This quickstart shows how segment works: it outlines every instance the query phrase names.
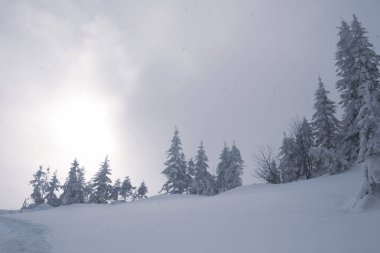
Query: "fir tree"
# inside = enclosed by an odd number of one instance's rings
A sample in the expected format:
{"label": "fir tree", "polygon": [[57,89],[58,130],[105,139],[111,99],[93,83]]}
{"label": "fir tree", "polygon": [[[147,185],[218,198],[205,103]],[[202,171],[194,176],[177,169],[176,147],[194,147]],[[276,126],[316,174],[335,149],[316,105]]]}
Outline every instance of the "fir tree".
{"label": "fir tree", "polygon": [[284,135],[281,147],[280,146],[280,151],[277,157],[278,157],[279,161],[279,169],[281,177],[281,182],[285,183],[293,181],[298,179],[300,175],[300,170],[297,165],[296,162],[296,156],[297,158],[295,140],[293,136],[287,136],[284,132]]}
{"label": "fir tree", "polygon": [[55,207],[60,205],[60,200],[57,196],[56,193],[59,189],[60,187],[58,179],[56,174],[57,172],[55,171],[51,179],[48,184],[47,191],[46,199],[48,204]]}
{"label": "fir tree", "polygon": [[78,203],[84,203],[83,186],[82,181],[83,183],[83,170],[79,168],[79,164],[76,158],[73,162],[69,172],[69,174],[64,185],[63,186],[63,192],[60,198],[63,205],[66,205]]}
{"label": "fir tree", "polygon": [[146,186],[144,181],[143,181],[136,191],[135,195],[134,196],[134,200],[143,199],[147,198],[146,194],[148,193],[148,189],[147,186]]}
{"label": "fir tree", "polygon": [[312,130],[310,125],[304,116],[302,122],[295,122],[294,129],[295,142],[296,160],[297,167],[301,169],[299,175],[305,175],[307,180],[312,177],[313,165],[313,159],[309,152],[311,148],[314,144]]}
{"label": "fir tree", "polygon": [[223,192],[227,190],[228,190],[226,179],[227,171],[229,170],[230,164],[230,148],[225,144],[224,143],[224,147],[219,157],[220,161],[217,166],[216,173],[216,187],[218,192]]}
{"label": "fir tree", "polygon": [[189,178],[189,182],[188,193],[191,194],[196,194],[195,187],[194,189],[195,172],[195,166],[193,158],[192,158],[188,161],[187,166],[187,173]]}
{"label": "fir tree", "polygon": [[29,182],[32,186],[33,187],[33,191],[31,195],[31,199],[32,199],[35,205],[37,205],[45,203],[45,199],[44,197],[47,187],[47,183],[46,172],[44,172],[43,168],[41,165],[35,174],[33,174],[33,179]]}
{"label": "fir tree", "polygon": [[191,190],[190,191],[195,194],[204,195],[211,195],[215,194],[215,180],[213,176],[207,171],[208,167],[209,167],[207,163],[208,162],[208,158],[204,149],[203,142],[201,142],[197,154],[195,158],[195,165],[194,169],[195,173],[195,177],[193,182],[191,186]]}
{"label": "fir tree", "polygon": [[91,197],[90,198],[90,202],[95,203],[106,203],[109,198],[112,187],[111,184],[112,181],[109,177],[110,174],[111,176],[111,172],[109,164],[108,156],[107,156],[93,179],[93,187],[94,191]]}
{"label": "fir tree", "polygon": [[240,151],[236,146],[234,142],[233,144],[230,151],[230,160],[228,169],[226,172],[225,177],[226,189],[229,190],[237,187],[242,185],[242,177],[244,165],[244,162],[241,156]]}
{"label": "fir tree", "polygon": [[339,40],[337,44],[336,60],[337,72],[339,79],[335,85],[340,93],[341,100],[340,103],[343,109],[342,125],[340,134],[341,140],[339,143],[339,153],[343,154],[346,160],[352,163],[357,160],[359,147],[359,130],[357,124],[357,118],[361,104],[358,89],[358,83],[353,81],[353,68],[355,61],[353,54],[354,40],[351,29],[347,22],[343,21],[338,32]]}
{"label": "fir tree", "polygon": [[110,199],[116,201],[120,198],[119,197],[121,190],[121,182],[119,178],[115,180],[115,182],[110,195]]}
{"label": "fir tree", "polygon": [[373,45],[368,41],[367,32],[362,26],[355,15],[352,22],[353,45],[352,52],[355,62],[352,69],[352,80],[358,87],[359,98],[361,102],[357,119],[360,139],[360,144],[358,160],[363,161],[367,157],[375,155],[380,155],[380,131],[379,127],[380,121],[380,89],[379,80],[380,76],[379,69],[379,65],[380,57],[373,51]]}
{"label": "fir tree", "polygon": [[130,178],[127,176],[124,180],[121,186],[120,193],[121,196],[124,200],[125,201],[128,199],[132,199],[133,195],[133,189],[134,191],[136,187],[133,187],[131,183]]}
{"label": "fir tree", "polygon": [[337,135],[339,131],[339,122],[335,116],[336,110],[336,106],[334,102],[329,99],[327,95],[329,92],[325,88],[321,78],[319,78],[318,88],[315,93],[315,101],[314,106],[315,112],[313,115],[311,124],[315,138],[315,143],[317,147],[323,147],[328,149],[336,147],[335,146],[338,138]]}
{"label": "fir tree", "polygon": [[185,157],[183,151],[182,153],[181,141],[179,137],[179,132],[177,128],[175,128],[175,132],[173,137],[171,141],[171,147],[167,152],[167,156],[168,160],[165,163],[165,168],[162,172],[167,179],[166,183],[163,186],[160,192],[164,192],[167,194],[181,194],[187,191],[189,184],[189,176],[187,173],[187,169]]}

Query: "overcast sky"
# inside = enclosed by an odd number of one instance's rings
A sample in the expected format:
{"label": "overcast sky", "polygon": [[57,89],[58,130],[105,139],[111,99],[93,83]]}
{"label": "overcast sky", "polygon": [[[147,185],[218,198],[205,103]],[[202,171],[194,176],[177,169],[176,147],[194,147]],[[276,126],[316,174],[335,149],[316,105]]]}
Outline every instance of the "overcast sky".
{"label": "overcast sky", "polygon": [[305,0],[273,1],[98,1],[14,1],[0,0],[0,209],[19,208],[32,191],[28,183],[39,164],[57,171],[62,184],[66,177],[72,160],[76,157],[85,168],[87,180],[92,177],[108,154],[114,178],[129,175],[135,185],[145,180],[152,195],[157,194],[165,180],[161,174],[175,126],[179,128],[185,154],[188,159],[195,155],[199,141],[203,140],[210,162],[210,171],[214,172],[223,143],[231,144],[234,140],[241,151],[246,164],[244,184],[252,184],[253,155],[260,144],[269,144],[278,148],[292,118],[305,115],[310,119],[313,112],[312,106],[318,75],[322,77],[334,100],[338,98],[333,86],[336,80],[334,60],[337,38],[337,27],[342,19],[350,20],[354,12],[369,32],[370,40],[379,54],[380,46],[380,1],[309,1]]}

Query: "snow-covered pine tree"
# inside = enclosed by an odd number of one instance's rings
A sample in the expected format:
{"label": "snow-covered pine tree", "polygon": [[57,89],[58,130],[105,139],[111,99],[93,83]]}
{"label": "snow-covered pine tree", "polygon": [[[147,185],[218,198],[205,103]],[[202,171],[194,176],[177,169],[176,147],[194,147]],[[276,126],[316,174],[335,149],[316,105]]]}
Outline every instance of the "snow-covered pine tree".
{"label": "snow-covered pine tree", "polygon": [[189,181],[188,193],[191,194],[196,194],[195,187],[194,189],[195,172],[195,166],[193,158],[190,158],[190,159],[187,164],[187,173],[189,177]]}
{"label": "snow-covered pine tree", "polygon": [[306,179],[310,179],[312,177],[313,165],[313,159],[309,152],[311,148],[314,144],[313,135],[311,127],[306,118],[304,117],[301,123],[298,121],[294,122],[294,130],[293,128],[295,139],[296,162],[299,168],[301,168],[301,175],[305,175]]}
{"label": "snow-covered pine tree", "polygon": [[363,161],[369,156],[380,155],[380,131],[379,127],[380,121],[380,90],[379,77],[380,79],[379,66],[380,56],[375,53],[373,46],[369,41],[367,35],[366,37],[367,31],[362,26],[355,15],[351,24],[353,37],[353,47],[352,51],[355,63],[352,69],[353,73],[352,74],[353,82],[357,83],[359,96],[361,102],[358,117],[358,124],[360,140],[360,146],[358,160]]}
{"label": "snow-covered pine tree", "polygon": [[352,82],[357,85],[359,98],[361,102],[357,119],[357,125],[359,130],[360,144],[359,148],[358,161],[363,163],[363,175],[364,177],[361,189],[358,195],[359,199],[363,198],[367,194],[371,194],[375,189],[380,190],[380,170],[379,166],[380,160],[380,88],[379,78],[380,80],[379,66],[380,56],[376,54],[367,36],[367,31],[362,26],[355,14],[351,25],[351,29],[353,37],[352,52],[354,60],[354,64],[352,68]]}
{"label": "snow-covered pine tree", "polygon": [[318,87],[315,93],[315,99],[314,106],[315,112],[313,115],[311,124],[312,128],[315,138],[315,145],[318,147],[323,147],[328,149],[335,148],[338,137],[338,133],[340,129],[340,124],[338,120],[335,116],[336,110],[336,106],[334,102],[328,98],[329,91],[326,90],[322,81],[319,76],[318,83]]}
{"label": "snow-covered pine tree", "polygon": [[112,190],[110,195],[110,199],[116,201],[120,198],[119,197],[121,190],[121,182],[119,178],[117,180],[116,178],[114,185],[113,184]]}
{"label": "snow-covered pine tree", "polygon": [[57,175],[57,171],[55,171],[51,179],[48,184],[46,197],[45,198],[48,204],[55,207],[60,205],[60,200],[57,196],[56,193],[59,189],[60,187],[58,179],[56,173]]}
{"label": "snow-covered pine tree", "polygon": [[209,166],[208,165],[208,158],[204,149],[203,142],[201,142],[196,156],[195,159],[195,165],[194,169],[195,171],[195,175],[194,180],[191,186],[191,190],[190,191],[195,194],[202,195],[214,195],[215,193],[215,180],[214,176],[210,174],[207,170]]}
{"label": "snow-covered pine tree", "polygon": [[336,113],[336,108],[335,103],[328,98],[327,94],[329,93],[325,88],[321,79],[319,77],[318,87],[315,93],[315,99],[314,106],[315,112],[313,116],[311,124],[315,140],[315,146],[311,148],[309,152],[315,161],[315,172],[318,176],[327,172],[332,174],[344,170],[346,162],[344,158],[340,155],[340,150],[337,150],[337,143],[339,139],[340,123],[334,114]]}
{"label": "snow-covered pine tree", "polygon": [[90,179],[89,181],[85,183],[84,189],[83,192],[84,198],[84,202],[86,203],[90,202],[90,195],[91,197],[93,193],[93,189],[92,182]]}
{"label": "snow-covered pine tree", "polygon": [[217,166],[216,173],[216,188],[218,193],[228,190],[226,179],[227,172],[230,166],[231,161],[230,156],[230,149],[225,143],[222,151],[219,157],[220,161]]}
{"label": "snow-covered pine tree", "polygon": [[300,175],[300,167],[299,169],[296,163],[296,158],[297,156],[296,151],[295,140],[293,136],[287,136],[285,132],[284,135],[281,147],[280,146],[280,151],[277,157],[278,157],[279,161],[279,167],[281,178],[281,182],[285,183],[293,181],[298,179]]}
{"label": "snow-covered pine tree", "polygon": [[134,191],[136,187],[133,187],[131,183],[130,179],[127,175],[124,180],[121,186],[120,193],[121,196],[124,200],[125,201],[128,199],[132,199],[133,197],[133,191]]}
{"label": "snow-covered pine tree", "polygon": [[64,185],[63,186],[63,192],[60,198],[61,200],[61,204],[66,205],[68,205],[78,203],[84,203],[83,191],[82,184],[83,179],[81,174],[84,172],[79,168],[79,164],[76,158],[73,162],[69,172],[69,174]]}
{"label": "snow-covered pine tree", "polygon": [[237,187],[242,185],[242,177],[244,166],[244,162],[241,156],[240,150],[236,147],[235,143],[233,143],[233,144],[230,151],[230,156],[229,154],[230,160],[228,169],[226,172],[225,177],[225,181],[226,185],[225,186],[227,190],[229,190]]}
{"label": "snow-covered pine tree", "polygon": [[147,198],[146,194],[148,193],[148,189],[144,181],[140,184],[140,185],[136,191],[134,195],[134,200],[143,199]]}
{"label": "snow-covered pine tree", "polygon": [[93,179],[93,191],[94,189],[92,196],[90,196],[90,202],[93,203],[106,203],[109,198],[112,187],[111,184],[112,182],[109,176],[111,173],[108,157],[109,156],[106,156],[105,161],[102,163],[100,168]]}
{"label": "snow-covered pine tree", "polygon": [[32,186],[33,187],[33,191],[31,195],[31,199],[33,200],[34,205],[37,205],[45,203],[45,199],[44,197],[47,187],[47,183],[46,172],[44,171],[42,166],[41,165],[35,174],[33,174],[33,179],[29,182]]}
{"label": "snow-covered pine tree", "polygon": [[341,100],[339,104],[343,107],[343,113],[338,153],[342,154],[349,163],[355,162],[358,156],[359,148],[359,130],[357,124],[357,118],[361,104],[358,89],[358,83],[353,81],[353,68],[355,60],[353,56],[354,38],[350,26],[346,21],[342,21],[338,34],[339,38],[339,42],[337,43],[336,62],[337,70],[337,74],[340,79],[336,82],[336,87],[340,93]]}
{"label": "snow-covered pine tree", "polygon": [[184,154],[181,147],[182,143],[179,137],[179,132],[177,128],[175,128],[175,132],[173,137],[171,141],[171,147],[167,152],[167,156],[168,160],[165,163],[165,168],[162,172],[167,179],[166,183],[163,186],[160,192],[165,192],[165,194],[181,194],[187,191],[189,184],[189,176],[187,173],[187,166]]}

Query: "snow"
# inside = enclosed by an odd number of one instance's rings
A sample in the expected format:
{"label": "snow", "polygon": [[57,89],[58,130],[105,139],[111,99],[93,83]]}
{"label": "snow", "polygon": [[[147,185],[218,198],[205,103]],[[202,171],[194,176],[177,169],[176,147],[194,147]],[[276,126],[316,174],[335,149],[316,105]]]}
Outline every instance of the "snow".
{"label": "snow", "polygon": [[290,252],[314,253],[327,252],[377,252],[379,248],[378,243],[378,234],[380,226],[380,198],[370,204],[366,210],[348,210],[344,208],[356,193],[361,183],[362,177],[361,170],[356,168],[335,176],[326,176],[306,181],[301,181],[280,185],[263,185],[243,186],[216,196],[211,197],[188,195],[179,195],[157,196],[147,199],[116,205],[92,204],[80,204],[27,213],[0,215],[0,252],[25,252],[9,245],[32,245],[36,252],[49,252],[45,243],[37,244],[36,241],[49,242],[53,253],[76,252],[102,253],[107,252],[182,252],[256,252],[265,253]]}

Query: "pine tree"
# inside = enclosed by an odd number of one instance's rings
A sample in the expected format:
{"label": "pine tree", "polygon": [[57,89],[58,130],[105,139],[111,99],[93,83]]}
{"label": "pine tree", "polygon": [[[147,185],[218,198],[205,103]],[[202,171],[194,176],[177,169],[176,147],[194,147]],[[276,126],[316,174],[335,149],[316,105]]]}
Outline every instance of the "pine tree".
{"label": "pine tree", "polygon": [[340,93],[341,100],[340,103],[343,109],[342,125],[340,134],[341,140],[339,143],[339,153],[343,154],[346,160],[351,163],[357,160],[359,148],[359,130],[357,124],[357,118],[361,104],[358,89],[358,83],[353,80],[353,68],[355,61],[353,54],[354,40],[351,29],[347,22],[343,21],[338,32],[339,40],[337,46],[336,59],[337,73],[340,78],[335,85]]}
{"label": "pine tree", "polygon": [[240,151],[236,146],[234,142],[233,144],[230,151],[230,161],[228,169],[226,172],[225,177],[226,186],[227,190],[229,190],[237,187],[242,185],[242,177],[244,165],[244,162],[241,156]]}
{"label": "pine tree", "polygon": [[35,174],[33,174],[33,179],[29,182],[32,186],[33,187],[33,191],[31,195],[31,197],[35,205],[37,205],[45,203],[45,194],[47,186],[47,182],[46,173],[44,171],[42,166],[41,165]]}
{"label": "pine tree", "polygon": [[84,190],[83,181],[83,173],[84,173],[83,169],[78,168],[80,166],[76,158],[73,162],[69,172],[69,174],[64,185],[63,186],[63,192],[60,198],[63,205],[68,205],[78,203],[84,203],[84,199],[83,188]]}
{"label": "pine tree", "polygon": [[336,110],[336,106],[334,102],[329,99],[327,95],[330,92],[326,90],[322,81],[320,77],[319,78],[318,88],[315,93],[315,98],[314,109],[316,110],[313,115],[311,124],[315,138],[315,143],[317,147],[323,147],[329,149],[335,147],[338,138],[337,135],[339,131],[340,127],[339,122],[335,116]]}
{"label": "pine tree", "polygon": [[171,147],[167,152],[167,156],[168,160],[165,163],[165,168],[162,172],[167,179],[166,183],[163,186],[160,192],[164,191],[167,194],[181,194],[187,191],[189,184],[189,176],[187,173],[187,169],[185,157],[183,151],[182,153],[181,141],[179,137],[179,132],[177,128],[175,128],[175,132],[173,137],[171,141]]}
{"label": "pine tree", "polygon": [[296,163],[298,168],[301,168],[301,175],[305,175],[307,180],[312,177],[313,165],[313,159],[309,152],[311,148],[314,144],[312,130],[310,125],[304,116],[302,122],[295,122],[294,127],[295,144],[296,158]]}
{"label": "pine tree", "polygon": [[209,166],[208,167],[207,161],[208,163],[208,158],[204,149],[203,142],[201,142],[197,154],[195,158],[195,167],[194,165],[195,177],[193,183],[192,183],[190,192],[200,195],[211,195],[215,194],[215,181],[214,176],[211,175],[207,170]]}
{"label": "pine tree", "polygon": [[187,172],[189,179],[189,185],[187,193],[192,194],[196,194],[196,191],[194,187],[195,173],[195,164],[193,158],[190,158],[190,159],[187,164]]}
{"label": "pine tree", "polygon": [[124,180],[121,186],[120,193],[121,196],[124,200],[125,201],[128,199],[132,199],[133,195],[133,189],[134,191],[136,187],[133,187],[131,183],[130,178],[127,176]]}
{"label": "pine tree", "polygon": [[112,182],[108,175],[111,175],[111,172],[109,164],[108,156],[107,156],[93,179],[93,187],[94,191],[91,197],[90,198],[90,202],[95,203],[106,203],[109,198],[112,187],[111,184]]}
{"label": "pine tree", "polygon": [[146,186],[144,181],[143,181],[136,191],[135,195],[134,196],[134,200],[143,199],[147,198],[146,194],[148,193],[148,189],[147,186]]}
{"label": "pine tree", "polygon": [[60,205],[60,200],[57,196],[55,192],[59,190],[60,187],[58,179],[56,174],[57,172],[55,171],[49,183],[48,183],[46,199],[48,204],[55,207]]}
{"label": "pine tree", "polygon": [[359,162],[365,160],[367,157],[375,155],[380,155],[380,90],[379,77],[380,79],[379,66],[380,56],[375,53],[373,49],[373,45],[368,41],[367,32],[362,26],[355,15],[354,16],[351,26],[353,37],[352,55],[353,53],[354,61],[355,62],[352,69],[352,81],[357,85],[358,89],[359,98],[361,102],[357,119],[360,139],[360,146],[358,158]]}
{"label": "pine tree", "polygon": [[293,136],[287,136],[284,132],[284,135],[281,147],[280,146],[280,151],[277,157],[278,157],[279,161],[279,167],[281,178],[281,182],[285,183],[293,181],[298,179],[300,175],[300,170],[297,165],[296,162],[296,156],[297,158],[295,140]]}
{"label": "pine tree", "polygon": [[115,182],[110,195],[110,199],[116,201],[120,198],[119,197],[121,190],[121,182],[119,178],[115,180]]}
{"label": "pine tree", "polygon": [[230,148],[225,144],[224,143],[224,147],[219,157],[220,161],[217,166],[216,173],[216,187],[218,192],[223,192],[227,190],[228,190],[226,179],[227,171],[229,170],[230,164]]}

